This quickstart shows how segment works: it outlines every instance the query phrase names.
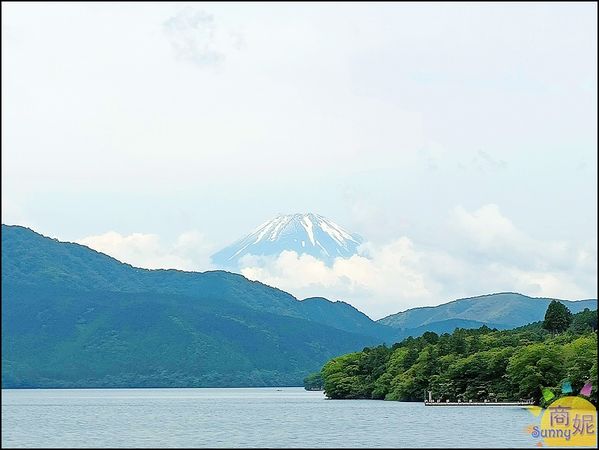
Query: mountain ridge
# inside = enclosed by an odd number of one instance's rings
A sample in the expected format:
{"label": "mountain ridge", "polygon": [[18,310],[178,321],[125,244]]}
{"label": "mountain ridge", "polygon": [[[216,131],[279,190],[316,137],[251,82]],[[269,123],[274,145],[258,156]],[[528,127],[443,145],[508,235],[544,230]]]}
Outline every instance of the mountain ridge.
{"label": "mountain ridge", "polygon": [[[597,309],[597,299],[567,300],[545,297],[533,297],[513,292],[501,292],[457,299],[435,306],[427,306],[411,308],[379,319],[378,322],[399,329],[409,329],[418,328],[441,320],[454,319],[471,320],[508,328],[512,328],[524,325],[531,322],[541,320],[548,305],[553,300],[557,300],[569,307],[573,313],[581,311],[586,307]],[[513,311],[518,311],[518,315],[514,315]]]}
{"label": "mountain ridge", "polygon": [[[397,331],[373,321],[361,313],[344,315],[349,309],[343,303],[322,301],[319,308],[312,308],[313,301],[302,302],[286,292],[226,271],[192,272],[173,270],[152,270],[137,268],[76,243],[64,243],[23,227],[2,225],[2,387],[134,387],[250,386],[300,385],[306,374],[316,370],[330,357],[367,346],[396,340]],[[358,330],[354,325],[355,320],[369,323]]]}
{"label": "mountain ridge", "polygon": [[408,328],[396,328],[373,320],[347,302],[315,297],[299,300],[287,292],[227,271],[190,272],[173,269],[147,269],[137,268],[83,245],[46,237],[28,228],[2,224],[2,387],[208,387],[300,385],[303,378],[332,357],[383,343],[391,344],[426,331],[445,332],[455,326],[476,327],[487,322],[447,317]]}

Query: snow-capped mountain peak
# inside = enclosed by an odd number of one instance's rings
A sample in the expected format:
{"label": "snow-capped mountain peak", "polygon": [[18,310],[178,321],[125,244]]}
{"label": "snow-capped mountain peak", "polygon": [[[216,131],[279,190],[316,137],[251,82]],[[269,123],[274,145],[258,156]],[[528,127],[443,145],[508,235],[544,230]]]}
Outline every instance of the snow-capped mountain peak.
{"label": "snow-capped mountain peak", "polygon": [[248,254],[265,256],[275,256],[286,250],[294,251],[299,254],[308,254],[322,260],[328,264],[333,262],[336,257],[349,257],[357,253],[357,247],[364,241],[359,235],[349,232],[334,222],[320,215],[312,213],[297,213],[280,215],[258,226],[252,233],[220,251],[212,256],[213,262],[221,267],[236,267],[239,259]]}

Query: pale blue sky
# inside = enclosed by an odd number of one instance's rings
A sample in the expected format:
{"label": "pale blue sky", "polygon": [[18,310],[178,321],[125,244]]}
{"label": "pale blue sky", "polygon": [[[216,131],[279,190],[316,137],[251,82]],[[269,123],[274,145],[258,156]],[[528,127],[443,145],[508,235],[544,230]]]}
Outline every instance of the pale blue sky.
{"label": "pale blue sky", "polygon": [[[593,296],[596,290],[597,172],[597,11],[594,3],[496,4],[234,4],[188,3],[22,4],[2,4],[2,145],[2,223],[26,224],[43,233],[67,240],[81,240],[113,231],[124,239],[135,233],[154,236],[154,250],[120,248],[126,240],[113,243],[114,255],[141,265],[165,265],[151,255],[179,252],[176,241],[185,232],[200,236],[199,256],[176,254],[184,268],[208,269],[205,254],[227,244],[278,213],[316,211],[382,247],[407,236],[419,252],[440,252],[466,265],[460,274],[421,274],[433,290],[420,296],[398,289],[373,314],[406,305],[429,304],[490,289],[527,291],[530,295]],[[516,249],[504,245],[504,254],[490,252],[479,238],[460,239],[470,217],[492,221],[481,233],[504,219],[542,255],[547,247],[569,249],[562,255],[521,266]],[[481,258],[491,267],[537,274],[530,286],[518,279],[500,282],[491,274],[470,289],[464,279]],[[344,298],[354,293],[323,284],[325,293]],[[378,292],[369,290],[360,306],[366,308],[378,301]],[[582,253],[593,261],[579,266]],[[301,296],[302,286],[288,289]],[[304,293],[320,292],[317,284]]]}

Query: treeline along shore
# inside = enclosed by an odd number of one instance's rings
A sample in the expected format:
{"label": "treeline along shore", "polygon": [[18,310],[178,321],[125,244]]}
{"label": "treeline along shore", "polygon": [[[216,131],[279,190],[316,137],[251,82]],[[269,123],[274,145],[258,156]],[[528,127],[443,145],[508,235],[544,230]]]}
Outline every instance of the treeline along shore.
{"label": "treeline along shore", "polygon": [[528,400],[544,405],[541,388],[548,388],[559,394],[563,381],[569,381],[575,394],[588,382],[592,381],[593,389],[590,400],[597,405],[597,311],[585,310],[573,316],[565,306],[553,301],[549,306],[544,320],[512,330],[497,331],[484,326],[475,330],[456,329],[453,333],[438,335],[430,331],[417,338],[410,337],[390,347],[383,345],[333,358],[325,364],[320,373],[307,378],[311,388],[320,378],[327,397],[334,399],[378,399],[402,401],[423,401],[430,390],[432,398],[442,401],[460,402],[479,401],[510,402]]}

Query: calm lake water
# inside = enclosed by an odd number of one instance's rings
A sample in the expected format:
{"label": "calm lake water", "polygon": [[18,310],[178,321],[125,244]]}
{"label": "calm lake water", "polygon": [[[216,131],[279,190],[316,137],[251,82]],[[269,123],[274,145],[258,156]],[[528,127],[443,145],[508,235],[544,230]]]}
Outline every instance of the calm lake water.
{"label": "calm lake water", "polygon": [[9,447],[533,447],[536,443],[523,429],[533,422],[531,414],[524,409],[515,407],[426,407],[421,403],[407,403],[361,400],[327,400],[321,392],[308,392],[301,388],[250,388],[246,389],[98,389],[76,390],[2,390],[2,447]]}

